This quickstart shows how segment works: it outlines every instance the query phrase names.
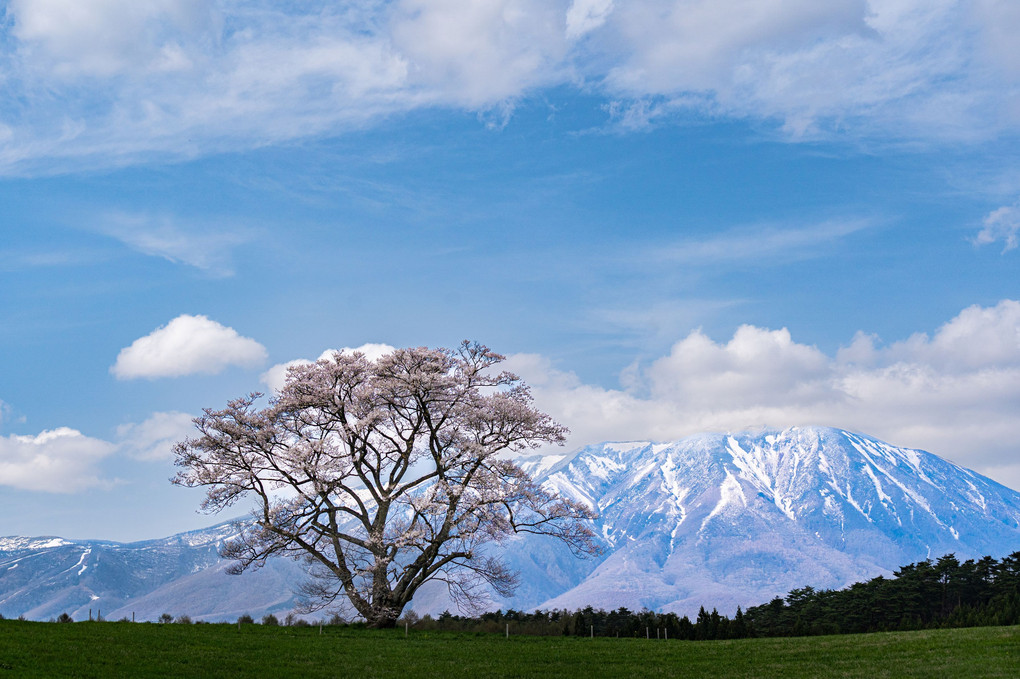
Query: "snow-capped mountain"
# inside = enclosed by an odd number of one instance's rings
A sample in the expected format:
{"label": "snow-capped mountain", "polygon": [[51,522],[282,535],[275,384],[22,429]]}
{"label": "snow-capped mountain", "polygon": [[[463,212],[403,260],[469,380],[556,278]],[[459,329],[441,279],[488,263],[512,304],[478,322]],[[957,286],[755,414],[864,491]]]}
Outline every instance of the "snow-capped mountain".
{"label": "snow-capped mountain", "polygon": [[702,603],[730,611],[738,605],[758,604],[803,585],[834,588],[891,571],[907,563],[952,552],[961,558],[1007,554],[1020,549],[1020,493],[926,452],[895,447],[866,436],[829,428],[797,428],[749,433],[700,435],[672,443],[605,443],[584,448],[553,463],[547,458],[528,462],[540,480],[561,493],[595,508],[600,516],[595,526],[605,545],[606,557],[578,585],[542,603],[542,607],[576,608],[587,604],[695,612]]}
{"label": "snow-capped mountain", "polygon": [[[799,587],[836,588],[892,571],[908,563],[952,552],[962,559],[986,555],[1001,557],[1020,549],[1020,493],[926,452],[898,448],[862,435],[829,428],[795,428],[748,433],[699,435],[673,443],[601,443],[567,455],[524,459],[522,464],[542,483],[597,510],[599,518],[592,523],[605,551],[595,559],[579,560],[553,538],[525,535],[503,546],[503,555],[521,574],[521,584],[513,599],[493,599],[492,608],[647,608],[694,614],[702,604],[730,614],[737,606],[755,605]],[[302,579],[302,565],[286,559],[270,560],[265,568],[239,576],[228,576],[217,549],[236,529],[225,524],[160,540],[126,544],[46,538],[0,538],[0,615],[47,619],[66,611],[79,620],[100,609],[106,618],[154,619],[164,612],[210,620],[232,620],[244,613],[286,612],[294,606],[294,588]],[[422,589],[412,605],[419,613],[455,610],[441,584]]]}
{"label": "snow-capped mountain", "polygon": [[59,538],[0,538],[0,615],[11,617],[23,615],[30,619],[51,619],[64,611],[77,620],[88,619],[90,612],[110,620],[121,619],[154,620],[164,613],[190,616],[194,619],[231,620],[245,613],[255,616],[290,610],[295,603],[291,584],[301,576],[300,566],[285,558],[268,563],[265,568],[235,577],[224,572],[229,563],[218,556],[220,545],[236,531],[229,522],[204,530],[183,533],[168,538],[124,544],[115,542],[67,540]]}

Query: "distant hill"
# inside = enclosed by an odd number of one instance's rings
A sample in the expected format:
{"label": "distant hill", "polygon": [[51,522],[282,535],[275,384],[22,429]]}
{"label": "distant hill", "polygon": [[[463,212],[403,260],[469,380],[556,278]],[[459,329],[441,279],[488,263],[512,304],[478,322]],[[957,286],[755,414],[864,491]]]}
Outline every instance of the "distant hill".
{"label": "distant hill", "polygon": [[[521,536],[501,548],[506,558],[521,574],[521,585],[512,599],[492,599],[491,608],[646,608],[692,614],[703,604],[726,612],[763,602],[799,587],[836,588],[897,569],[901,565],[952,552],[962,559],[989,555],[1000,557],[1020,549],[1020,493],[926,452],[894,447],[867,436],[830,428],[794,428],[730,434],[705,434],[670,443],[602,443],[562,456],[523,459],[522,464],[541,482],[599,511],[593,525],[605,552],[596,559],[578,560],[551,537]],[[301,563],[271,559],[265,568],[239,576],[227,575],[217,548],[237,530],[228,523],[164,539],[126,544],[53,538],[0,538],[0,615],[47,619],[66,611],[78,620],[101,608],[105,618],[154,619],[164,612],[210,620],[232,620],[242,614],[286,613],[295,605],[293,589],[303,576]],[[440,584],[421,590],[413,605],[418,612],[455,610]]]}
{"label": "distant hill", "polygon": [[234,577],[224,572],[229,563],[218,556],[218,547],[236,531],[229,522],[203,530],[179,534],[168,538],[126,544],[102,541],[79,541],[56,538],[0,538],[0,614],[9,617],[23,615],[30,619],[50,619],[65,611],[77,620],[88,619],[90,611],[107,619],[155,620],[163,613],[190,615],[193,619],[232,620],[245,613],[255,616],[291,610],[294,603],[291,584],[301,577],[300,564],[284,559],[273,560],[262,569]]}

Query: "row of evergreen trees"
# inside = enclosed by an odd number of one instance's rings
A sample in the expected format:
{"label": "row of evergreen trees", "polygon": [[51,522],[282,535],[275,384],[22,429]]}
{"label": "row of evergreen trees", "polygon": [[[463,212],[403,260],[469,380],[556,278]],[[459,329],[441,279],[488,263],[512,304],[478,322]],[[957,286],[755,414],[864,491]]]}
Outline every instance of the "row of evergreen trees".
{"label": "row of evergreen trees", "polygon": [[952,554],[911,564],[896,571],[893,578],[878,577],[842,590],[817,590],[807,587],[791,591],[785,599],[777,598],[767,604],[748,609],[745,615],[748,625],[758,636],[781,636],[921,629],[933,627],[960,627],[1020,624],[1020,550],[1000,560],[989,557],[961,562]]}
{"label": "row of evergreen trees", "polygon": [[953,554],[904,566],[890,578],[880,577],[839,590],[816,590],[808,586],[743,612],[739,607],[733,619],[702,607],[695,621],[672,613],[661,614],[646,610],[631,611],[623,607],[610,611],[590,607],[577,611],[560,610],[527,612],[511,610],[484,614],[477,618],[460,617],[446,612],[434,619],[429,616],[419,619],[412,613],[408,621],[417,629],[434,629],[484,633],[501,633],[508,628],[512,634],[629,637],[688,640],[730,639],[757,636],[793,636],[907,630],[937,627],[959,627],[1020,624],[1020,550],[999,561],[991,557],[960,562]]}

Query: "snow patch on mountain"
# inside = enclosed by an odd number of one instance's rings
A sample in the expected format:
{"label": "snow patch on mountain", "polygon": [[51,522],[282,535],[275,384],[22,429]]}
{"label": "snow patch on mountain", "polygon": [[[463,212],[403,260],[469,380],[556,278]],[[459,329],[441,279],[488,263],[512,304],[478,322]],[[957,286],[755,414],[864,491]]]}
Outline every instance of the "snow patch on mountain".
{"label": "snow patch on mountain", "polygon": [[61,538],[49,537],[32,538],[28,537],[6,537],[0,539],[0,551],[10,552],[22,550],[36,550],[51,549],[74,543]]}

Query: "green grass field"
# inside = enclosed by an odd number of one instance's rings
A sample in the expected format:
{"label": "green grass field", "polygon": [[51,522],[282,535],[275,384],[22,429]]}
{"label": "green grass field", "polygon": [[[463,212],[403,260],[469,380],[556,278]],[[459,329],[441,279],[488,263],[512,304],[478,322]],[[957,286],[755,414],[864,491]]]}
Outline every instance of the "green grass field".
{"label": "green grass field", "polygon": [[413,632],[405,639],[403,630],[372,631],[341,628],[305,628],[217,625],[102,623],[55,624],[0,620],[0,679],[8,677],[383,677],[406,679],[416,677],[706,677],[862,677],[1009,677],[1020,677],[1020,626],[800,638],[689,642],[631,639],[480,636],[439,632]]}

